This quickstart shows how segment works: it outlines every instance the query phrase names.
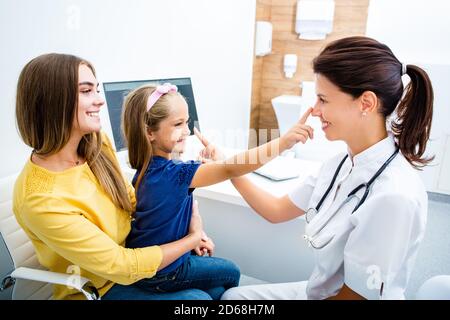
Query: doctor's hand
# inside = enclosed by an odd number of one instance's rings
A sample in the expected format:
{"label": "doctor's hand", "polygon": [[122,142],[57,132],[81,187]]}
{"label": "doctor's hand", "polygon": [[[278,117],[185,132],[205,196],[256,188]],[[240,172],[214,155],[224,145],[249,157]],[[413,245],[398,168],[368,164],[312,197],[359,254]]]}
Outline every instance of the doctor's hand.
{"label": "doctor's hand", "polygon": [[302,116],[299,120],[287,133],[280,137],[280,149],[283,151],[289,149],[299,142],[306,143],[308,138],[313,139],[313,128],[310,126],[305,124],[313,109],[310,107]]}
{"label": "doctor's hand", "polygon": [[209,141],[207,139],[204,135],[202,135],[198,129],[194,127],[194,133],[196,136],[198,138],[205,148],[199,152],[199,160],[201,160],[203,164],[204,163],[214,161],[225,160],[226,158],[224,154],[220,149],[220,148],[213,144]]}

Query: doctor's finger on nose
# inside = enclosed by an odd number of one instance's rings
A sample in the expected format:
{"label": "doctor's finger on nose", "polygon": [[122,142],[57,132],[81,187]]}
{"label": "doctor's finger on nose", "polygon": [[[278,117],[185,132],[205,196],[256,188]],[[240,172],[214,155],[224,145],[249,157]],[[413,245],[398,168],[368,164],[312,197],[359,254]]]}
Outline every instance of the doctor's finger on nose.
{"label": "doctor's finger on nose", "polygon": [[308,118],[311,114],[313,110],[312,106],[311,108],[310,106],[301,117],[299,121],[300,124],[305,124]]}
{"label": "doctor's finger on nose", "polygon": [[307,120],[311,114],[313,110],[313,108],[311,107],[309,107],[297,123],[297,127],[307,131],[310,139],[313,139],[313,133],[314,131],[312,127],[308,125],[305,124]]}

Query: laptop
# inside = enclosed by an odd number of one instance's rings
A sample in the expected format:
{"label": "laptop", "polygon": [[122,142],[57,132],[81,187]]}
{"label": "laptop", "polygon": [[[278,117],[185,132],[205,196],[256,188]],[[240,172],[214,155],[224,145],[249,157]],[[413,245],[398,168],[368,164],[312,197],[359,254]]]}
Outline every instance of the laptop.
{"label": "laptop", "polygon": [[167,82],[177,86],[179,91],[186,99],[188,106],[190,120],[189,123],[189,127],[192,136],[194,126],[200,130],[198,122],[198,118],[194,96],[192,86],[191,78],[187,77],[185,78],[171,78],[163,79],[141,80],[133,81],[105,82],[103,85],[106,101],[110,120],[115,146],[118,152],[126,149],[121,129],[121,118],[123,105],[125,98],[129,92],[145,84],[149,84],[157,86]]}

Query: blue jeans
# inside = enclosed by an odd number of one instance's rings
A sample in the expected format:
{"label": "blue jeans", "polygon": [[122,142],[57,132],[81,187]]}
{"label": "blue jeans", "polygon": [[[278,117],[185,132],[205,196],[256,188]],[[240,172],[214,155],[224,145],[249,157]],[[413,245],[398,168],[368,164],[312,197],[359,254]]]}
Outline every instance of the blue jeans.
{"label": "blue jeans", "polygon": [[143,279],[134,284],[141,289],[147,290],[152,293],[167,293],[190,289],[199,289],[205,291],[214,300],[219,300],[221,296],[226,290],[239,285],[240,272],[239,268],[231,261],[221,258],[213,257],[190,255],[186,261],[179,267],[175,270],[166,274],[158,275],[158,274],[151,278]]}
{"label": "blue jeans", "polygon": [[126,285],[115,284],[102,298],[102,300],[212,300],[219,300],[222,295],[226,290],[239,284],[240,272],[239,268],[232,262],[225,259],[214,257],[202,257],[190,255],[186,262],[175,270],[166,274],[158,275],[158,274],[151,278],[143,279],[131,285]]}
{"label": "blue jeans", "polygon": [[105,300],[210,300],[212,299],[210,295],[204,291],[197,289],[190,289],[167,293],[153,293],[138,287],[134,284],[128,285],[124,285],[116,284],[100,299]]}

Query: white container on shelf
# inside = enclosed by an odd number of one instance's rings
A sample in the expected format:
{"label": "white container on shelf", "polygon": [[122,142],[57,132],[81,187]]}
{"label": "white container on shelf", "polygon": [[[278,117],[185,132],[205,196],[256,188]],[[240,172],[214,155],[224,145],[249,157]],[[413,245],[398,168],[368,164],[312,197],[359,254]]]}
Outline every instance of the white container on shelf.
{"label": "white container on shelf", "polygon": [[257,21],[256,24],[255,48],[255,54],[258,56],[263,56],[271,53],[272,47],[272,23],[265,21]]}

